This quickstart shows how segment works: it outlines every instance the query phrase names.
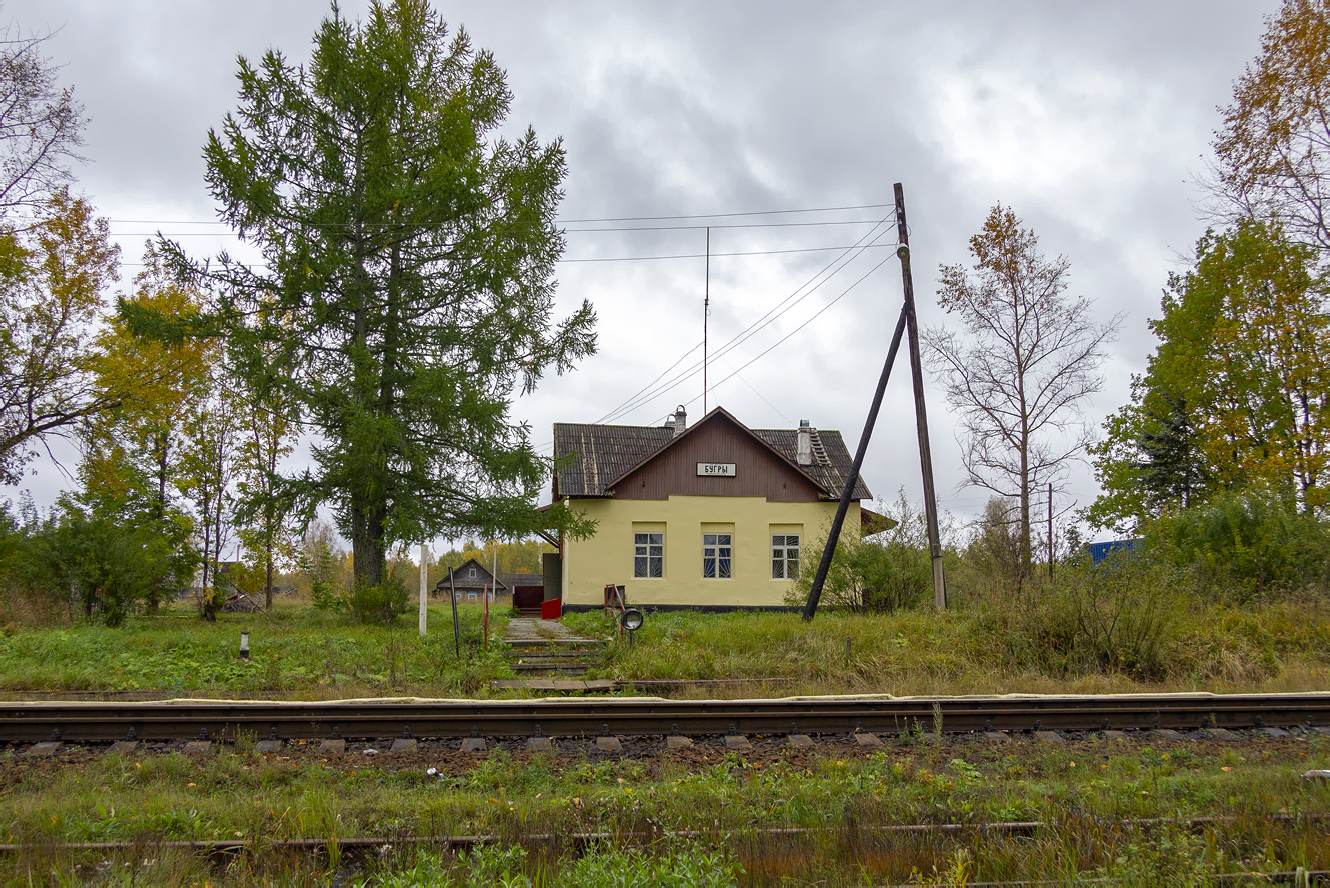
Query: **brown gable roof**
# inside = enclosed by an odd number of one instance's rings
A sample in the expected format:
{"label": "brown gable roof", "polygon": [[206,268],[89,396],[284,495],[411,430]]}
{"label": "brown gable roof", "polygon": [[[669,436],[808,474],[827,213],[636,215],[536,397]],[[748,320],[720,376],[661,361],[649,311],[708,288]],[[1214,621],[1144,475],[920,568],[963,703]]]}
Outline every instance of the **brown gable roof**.
{"label": "brown gable roof", "polygon": [[[719,412],[770,449],[774,455],[789,464],[827,492],[826,499],[838,499],[853,462],[838,431],[818,431],[824,458],[807,467],[797,465],[797,430],[749,429],[722,408],[717,407],[677,438],[670,428],[556,423],[554,427],[558,494],[565,497],[608,497],[615,482],[668,448],[672,442],[683,438]],[[853,497],[860,500],[871,499],[871,494],[861,476],[857,482]]]}

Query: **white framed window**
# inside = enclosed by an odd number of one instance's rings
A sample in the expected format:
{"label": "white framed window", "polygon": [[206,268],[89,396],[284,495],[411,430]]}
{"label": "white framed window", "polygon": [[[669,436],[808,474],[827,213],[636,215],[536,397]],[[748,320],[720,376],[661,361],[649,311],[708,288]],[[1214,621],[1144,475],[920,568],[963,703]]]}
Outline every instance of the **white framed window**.
{"label": "white framed window", "polygon": [[732,534],[703,534],[703,578],[727,579],[732,577]]}
{"label": "white framed window", "polygon": [[663,578],[663,533],[634,533],[634,578]]}
{"label": "white framed window", "polygon": [[800,560],[800,534],[771,534],[772,562],[772,579],[794,579],[798,577]]}
{"label": "white framed window", "polygon": [[468,592],[467,596],[469,600],[477,600],[479,594],[475,592]]}
{"label": "white framed window", "polygon": [[477,569],[473,567],[469,569],[468,578],[475,578],[477,575]]}

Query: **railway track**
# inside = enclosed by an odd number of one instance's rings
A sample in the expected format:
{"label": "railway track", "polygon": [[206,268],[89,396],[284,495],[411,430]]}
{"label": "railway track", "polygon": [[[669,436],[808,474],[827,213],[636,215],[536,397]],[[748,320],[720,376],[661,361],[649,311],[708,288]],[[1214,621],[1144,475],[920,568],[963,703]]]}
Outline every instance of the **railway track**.
{"label": "railway track", "polygon": [[246,736],[276,740],[495,737],[585,737],[613,735],[670,735],[821,734],[863,732],[894,734],[917,730],[949,733],[1058,731],[1244,729],[1330,726],[1330,694],[1281,694],[899,699],[786,699],[696,701],[583,699],[431,702],[355,701],[273,703],[269,701],[84,702],[0,702],[0,742],[168,741],[186,739],[230,740]]}

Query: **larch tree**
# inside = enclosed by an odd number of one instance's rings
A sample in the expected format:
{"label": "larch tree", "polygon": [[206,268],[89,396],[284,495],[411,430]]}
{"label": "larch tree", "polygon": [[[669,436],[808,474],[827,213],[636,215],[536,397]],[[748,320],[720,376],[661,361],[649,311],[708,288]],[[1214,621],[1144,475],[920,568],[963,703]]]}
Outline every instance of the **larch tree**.
{"label": "larch tree", "polygon": [[1277,13],[1268,18],[1260,54],[1235,85],[1233,102],[1224,110],[1224,122],[1214,141],[1216,160],[1208,184],[1214,200],[1210,209],[1229,225],[1242,218],[1277,219],[1292,240],[1317,246],[1322,262],[1330,260],[1330,0],[1284,0]]}
{"label": "larch tree", "polygon": [[944,310],[959,322],[959,329],[931,328],[924,333],[929,366],[941,381],[949,404],[958,414],[964,464],[971,484],[1016,501],[1022,578],[1031,567],[1031,504],[1036,484],[1060,488],[1071,460],[1079,459],[1091,437],[1080,410],[1085,400],[1103,386],[1098,370],[1120,323],[1121,315],[1102,323],[1095,320],[1090,300],[1066,295],[1069,264],[1065,258],[1046,259],[1040,252],[1035,232],[1024,228],[1011,210],[1000,205],[993,207],[981,231],[969,240],[973,266],[941,265],[938,299]]}
{"label": "larch tree", "polygon": [[550,470],[530,445],[528,428],[509,420],[509,400],[516,388],[529,393],[550,367],[562,373],[594,349],[594,312],[586,301],[563,321],[553,321],[555,264],[565,244],[555,220],[566,165],[561,142],[541,143],[530,128],[512,140],[498,134],[512,101],[504,73],[489,52],[475,49],[464,30],[453,36],[424,0],[373,2],[363,23],[346,20],[336,6],[318,30],[308,66],[293,66],[275,49],[255,64],[239,60],[240,106],[206,142],[207,179],[225,221],[263,254],[257,267],[221,255],[213,264],[192,263],[177,245],[168,245],[181,272],[212,288],[216,296],[215,329],[225,336],[232,366],[249,387],[288,398],[312,436],[313,467],[287,482],[287,493],[309,519],[320,504],[329,504],[353,547],[356,583],[379,586],[391,544],[447,535],[524,536],[539,528],[588,533],[591,525],[563,507],[538,513],[533,503]]}

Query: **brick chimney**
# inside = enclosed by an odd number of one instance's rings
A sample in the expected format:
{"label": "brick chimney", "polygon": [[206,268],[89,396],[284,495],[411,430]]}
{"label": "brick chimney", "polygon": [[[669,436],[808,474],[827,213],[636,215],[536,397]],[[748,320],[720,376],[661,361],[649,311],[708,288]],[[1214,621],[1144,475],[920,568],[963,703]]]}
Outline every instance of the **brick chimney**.
{"label": "brick chimney", "polygon": [[685,432],[687,428],[687,415],[684,405],[680,404],[677,408],[674,418],[674,437],[677,437]]}
{"label": "brick chimney", "polygon": [[812,435],[809,420],[801,420],[797,435],[797,464],[803,466],[811,466],[813,461],[812,448]]}

